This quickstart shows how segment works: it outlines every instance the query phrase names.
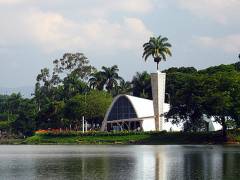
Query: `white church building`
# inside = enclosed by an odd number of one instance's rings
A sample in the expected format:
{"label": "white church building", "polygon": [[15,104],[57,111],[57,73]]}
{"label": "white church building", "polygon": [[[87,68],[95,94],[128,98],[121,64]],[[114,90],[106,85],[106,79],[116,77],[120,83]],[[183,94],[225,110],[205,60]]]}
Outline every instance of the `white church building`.
{"label": "white church building", "polygon": [[[141,98],[128,95],[119,95],[115,97],[106,114],[102,126],[102,130],[112,131],[113,130],[130,130],[135,131],[133,130],[151,131],[155,131],[155,122],[153,105],[153,101],[148,99]],[[163,117],[162,130],[169,131],[179,131],[183,130],[183,124],[181,123],[177,125],[172,123]],[[221,129],[221,125],[213,121],[213,119],[207,119],[203,119],[208,123],[208,127],[209,131],[215,131]],[[169,112],[170,105],[164,102],[163,109],[163,113]]]}
{"label": "white church building", "polygon": [[[152,88],[153,100],[146,99],[132,96],[128,95],[119,95],[116,97],[114,99],[105,115],[105,117],[102,124],[101,131],[124,130],[139,131],[137,130],[146,131],[179,131],[183,130],[183,124],[172,124],[170,119],[169,121],[162,115],[170,110],[170,105],[165,102],[165,82],[166,74],[158,72],[151,74],[151,80]],[[206,128],[210,131],[214,131],[219,130],[222,128],[220,124],[216,123],[213,119],[204,118],[208,127]]]}

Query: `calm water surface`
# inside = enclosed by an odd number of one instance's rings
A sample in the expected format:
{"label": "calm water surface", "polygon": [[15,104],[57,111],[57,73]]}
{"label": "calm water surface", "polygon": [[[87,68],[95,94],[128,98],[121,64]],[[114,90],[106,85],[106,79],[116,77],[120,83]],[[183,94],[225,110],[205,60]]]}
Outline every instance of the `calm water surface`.
{"label": "calm water surface", "polygon": [[99,180],[103,179],[110,180],[133,180],[144,179],[148,180],[155,179],[167,179],[174,180],[178,179],[182,180],[203,179],[219,180],[224,179],[240,179],[240,147],[236,146],[184,146],[178,145],[164,146],[94,146],[90,145],[84,146],[71,146],[53,145],[49,146],[41,145],[32,146],[28,145],[20,146],[6,146],[0,146],[0,179],[20,180],[37,179],[80,179]]}

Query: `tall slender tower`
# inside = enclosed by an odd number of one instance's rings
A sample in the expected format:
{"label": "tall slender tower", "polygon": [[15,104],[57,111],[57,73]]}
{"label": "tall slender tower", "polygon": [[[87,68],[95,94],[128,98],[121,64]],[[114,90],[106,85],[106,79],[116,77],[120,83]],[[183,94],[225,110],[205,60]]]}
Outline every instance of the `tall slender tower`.
{"label": "tall slender tower", "polygon": [[152,73],[151,76],[152,93],[153,97],[153,103],[155,122],[155,130],[158,131],[162,131],[163,129],[164,117],[160,115],[162,115],[164,113],[163,108],[165,100],[165,90],[166,74],[161,72],[157,71],[157,73]]}

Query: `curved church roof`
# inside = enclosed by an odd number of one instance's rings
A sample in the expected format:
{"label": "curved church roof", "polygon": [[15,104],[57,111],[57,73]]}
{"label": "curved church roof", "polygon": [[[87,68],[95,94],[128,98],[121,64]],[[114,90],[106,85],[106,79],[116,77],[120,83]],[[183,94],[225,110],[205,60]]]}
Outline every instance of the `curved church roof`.
{"label": "curved church roof", "polygon": [[[106,114],[105,119],[107,119],[110,112],[115,103],[119,100],[119,98],[123,97],[127,98],[133,107],[135,111],[138,118],[140,118],[154,116],[153,101],[148,99],[142,98],[137,97],[123,94],[115,97]],[[164,112],[170,111],[169,110],[169,104],[164,103]]]}
{"label": "curved church roof", "polygon": [[141,98],[133,96],[127,95],[119,95],[119,97],[116,97],[116,102],[117,100],[117,99],[123,96],[124,96],[129,100],[133,107],[137,115],[138,118],[143,117],[152,116],[154,115],[153,104],[152,100]]}

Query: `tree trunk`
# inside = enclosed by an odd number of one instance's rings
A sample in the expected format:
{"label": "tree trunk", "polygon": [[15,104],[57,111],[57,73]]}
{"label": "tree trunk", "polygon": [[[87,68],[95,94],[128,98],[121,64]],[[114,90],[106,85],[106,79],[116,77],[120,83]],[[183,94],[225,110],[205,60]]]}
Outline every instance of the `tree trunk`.
{"label": "tree trunk", "polygon": [[225,121],[225,117],[221,117],[222,131],[223,141],[226,142],[227,140],[227,126]]}
{"label": "tree trunk", "polygon": [[161,58],[159,57],[155,57],[154,60],[155,63],[156,61],[157,65],[157,71],[159,68],[159,63],[161,60]]}

